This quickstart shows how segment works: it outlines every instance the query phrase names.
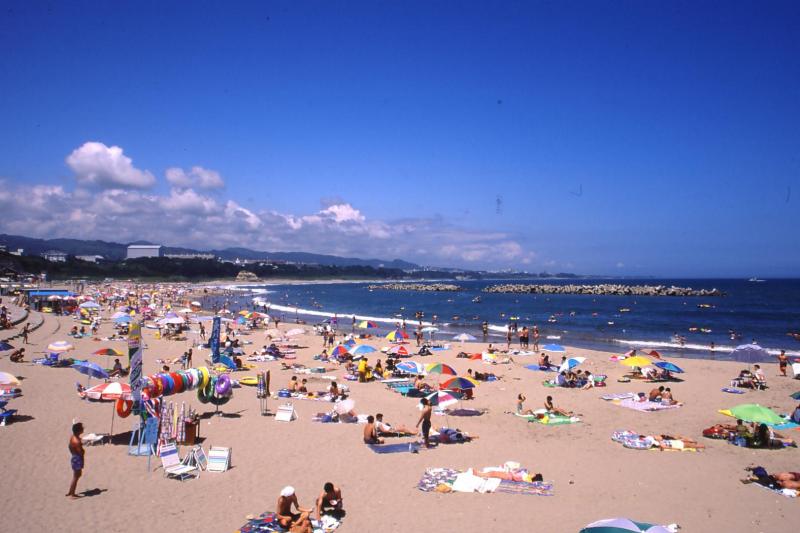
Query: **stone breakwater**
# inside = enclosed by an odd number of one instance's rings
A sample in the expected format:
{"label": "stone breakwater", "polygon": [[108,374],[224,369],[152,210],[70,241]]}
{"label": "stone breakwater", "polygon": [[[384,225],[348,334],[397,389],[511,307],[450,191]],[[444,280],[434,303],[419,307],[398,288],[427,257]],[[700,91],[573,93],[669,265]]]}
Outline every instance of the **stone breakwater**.
{"label": "stone breakwater", "polygon": [[448,292],[454,292],[463,290],[463,288],[457,285],[437,283],[431,284],[401,283],[390,283],[392,284],[369,285],[367,289],[374,290],[385,290],[408,291]]}
{"label": "stone breakwater", "polygon": [[636,285],[606,284],[588,285],[508,284],[488,286],[482,291],[490,293],[519,293],[542,294],[569,294],[634,296],[661,296],[684,297],[690,296],[711,297],[724,296],[724,293],[716,289],[694,289],[689,287]]}

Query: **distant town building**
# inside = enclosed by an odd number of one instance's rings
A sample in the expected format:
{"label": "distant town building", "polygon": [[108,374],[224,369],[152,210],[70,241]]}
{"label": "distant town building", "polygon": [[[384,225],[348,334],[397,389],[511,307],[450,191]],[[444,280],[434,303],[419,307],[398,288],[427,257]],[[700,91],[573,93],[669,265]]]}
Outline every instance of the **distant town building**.
{"label": "distant town building", "polygon": [[127,249],[127,254],[126,259],[130,259],[146,257],[162,257],[162,245],[129,245]]}
{"label": "distant town building", "polygon": [[0,252],[7,252],[7,246],[5,245],[0,244]]}
{"label": "distant town building", "polygon": [[189,253],[185,254],[166,254],[163,256],[172,259],[200,259],[213,260],[217,258],[214,254],[204,253]]}
{"label": "distant town building", "polygon": [[87,262],[96,263],[105,259],[104,258],[104,257],[100,255],[79,255],[75,258]]}
{"label": "distant town building", "polygon": [[11,255],[22,256],[24,251],[24,249],[23,248],[19,248],[15,251],[13,251],[13,250],[9,252]]}
{"label": "distant town building", "polygon": [[42,253],[41,256],[48,261],[53,262],[66,262],[67,258],[67,253],[55,250],[51,250]]}

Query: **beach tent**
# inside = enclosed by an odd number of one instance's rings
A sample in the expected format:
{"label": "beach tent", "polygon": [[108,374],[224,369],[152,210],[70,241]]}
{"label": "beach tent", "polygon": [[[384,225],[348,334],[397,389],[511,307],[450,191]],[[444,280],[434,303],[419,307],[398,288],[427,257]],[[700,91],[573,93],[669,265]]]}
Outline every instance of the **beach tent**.
{"label": "beach tent", "polygon": [[749,364],[759,361],[766,361],[774,358],[766,350],[757,344],[753,343],[754,344],[747,344],[741,345],[732,350],[730,354],[732,360],[746,362]]}

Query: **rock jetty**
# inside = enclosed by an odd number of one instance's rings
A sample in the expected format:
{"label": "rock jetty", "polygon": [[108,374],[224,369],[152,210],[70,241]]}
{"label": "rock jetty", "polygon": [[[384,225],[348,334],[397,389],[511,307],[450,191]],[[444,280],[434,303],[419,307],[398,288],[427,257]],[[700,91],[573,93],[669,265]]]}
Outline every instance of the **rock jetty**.
{"label": "rock jetty", "polygon": [[407,283],[389,283],[391,284],[369,285],[367,289],[374,290],[385,290],[408,291],[448,292],[454,292],[463,290],[463,288],[457,285],[438,283],[429,284]]}
{"label": "rock jetty", "polygon": [[482,291],[490,293],[519,293],[542,294],[579,294],[600,296],[601,295],[634,296],[661,296],[684,297],[694,296],[703,297],[711,297],[724,296],[724,293],[716,289],[695,289],[688,287],[664,286],[610,284],[584,285],[512,284],[502,284],[487,287]]}

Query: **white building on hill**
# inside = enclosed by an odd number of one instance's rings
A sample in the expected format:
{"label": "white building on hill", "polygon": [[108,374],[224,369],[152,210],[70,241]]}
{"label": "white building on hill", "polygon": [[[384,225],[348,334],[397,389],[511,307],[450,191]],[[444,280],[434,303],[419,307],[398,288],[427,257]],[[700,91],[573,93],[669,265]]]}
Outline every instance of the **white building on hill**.
{"label": "white building on hill", "polygon": [[127,254],[126,259],[130,259],[146,257],[162,257],[162,245],[129,245],[127,248]]}

